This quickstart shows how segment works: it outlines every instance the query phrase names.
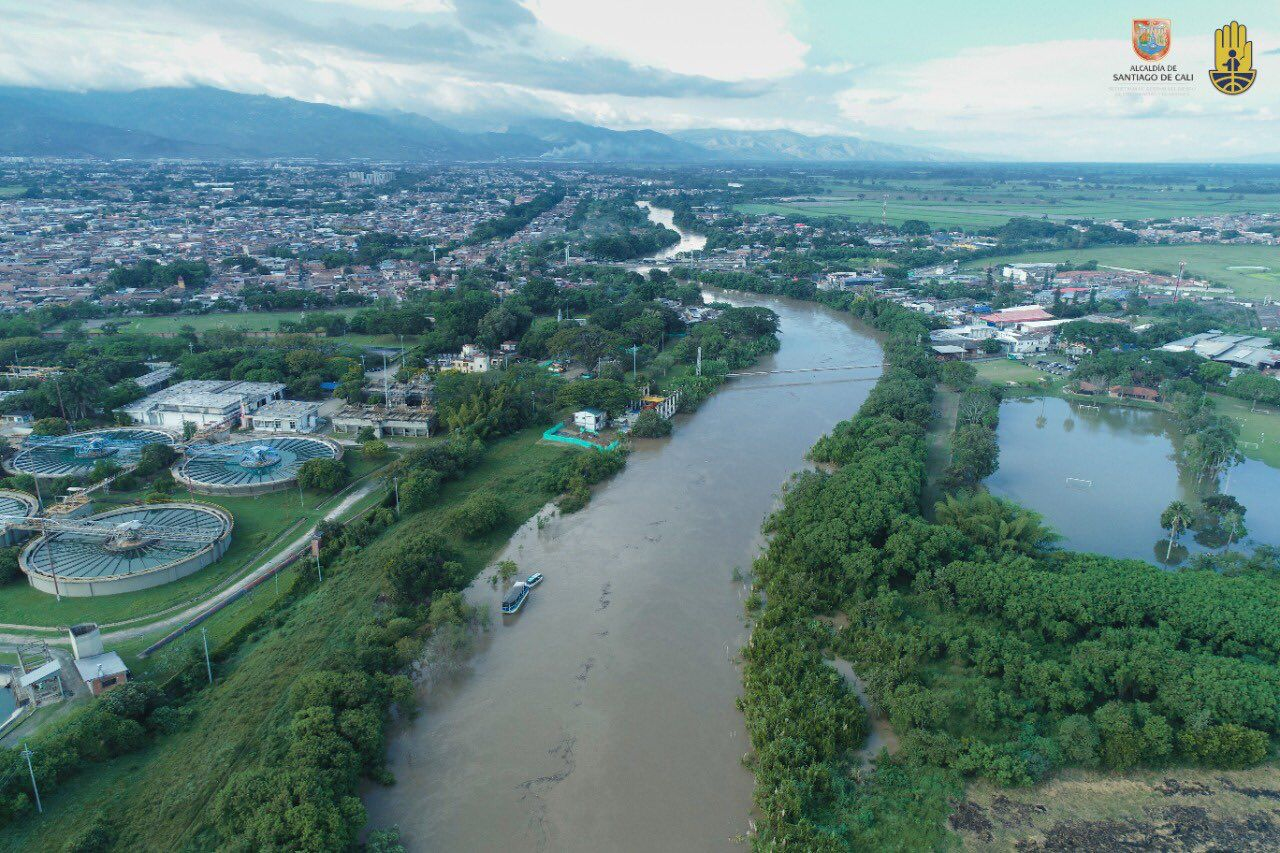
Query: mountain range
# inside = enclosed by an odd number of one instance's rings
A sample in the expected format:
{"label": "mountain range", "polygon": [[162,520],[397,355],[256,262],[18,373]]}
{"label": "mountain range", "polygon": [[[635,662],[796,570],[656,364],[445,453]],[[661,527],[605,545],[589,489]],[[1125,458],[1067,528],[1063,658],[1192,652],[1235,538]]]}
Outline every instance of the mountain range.
{"label": "mountain range", "polygon": [[941,162],[973,159],[951,152],[874,141],[848,136],[807,136],[789,131],[690,130],[667,134],[651,130],[614,130],[557,118],[512,120],[502,132],[464,132],[419,114],[403,112],[373,113],[286,98],[243,94],[207,87],[75,92],[0,86],[0,155],[152,159],[159,158],[224,159],[308,158],[327,160],[364,159],[405,162],[527,160],[594,162],[704,163],[725,162]]}

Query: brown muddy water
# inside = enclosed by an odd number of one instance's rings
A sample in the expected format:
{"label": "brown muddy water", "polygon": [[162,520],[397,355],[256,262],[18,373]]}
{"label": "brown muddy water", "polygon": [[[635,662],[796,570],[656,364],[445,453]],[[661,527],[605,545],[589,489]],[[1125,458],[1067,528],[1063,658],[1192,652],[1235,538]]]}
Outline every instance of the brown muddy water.
{"label": "brown muddy water", "polygon": [[[598,489],[589,507],[577,514],[521,528],[500,557],[517,561],[522,574],[540,571],[547,577],[513,618],[499,614],[500,593],[480,579],[467,593],[472,600],[490,604],[495,620],[464,673],[422,688],[420,716],[392,733],[388,761],[398,784],[365,791],[371,828],[399,825],[408,849],[451,851],[691,851],[738,849],[750,826],[752,778],[740,761],[750,747],[735,700],[741,688],[738,652],[748,637],[742,608],[748,589],[732,577],[736,566],[746,573],[761,546],[760,526],[790,474],[805,466],[804,455],[817,438],[856,410],[868,392],[878,369],[733,378],[693,416],[679,418],[672,440],[638,442],[624,472]],[[714,293],[736,305],[766,305],[780,314],[782,350],[753,369],[788,369],[877,363],[881,352],[871,333],[846,316],[810,303]]]}

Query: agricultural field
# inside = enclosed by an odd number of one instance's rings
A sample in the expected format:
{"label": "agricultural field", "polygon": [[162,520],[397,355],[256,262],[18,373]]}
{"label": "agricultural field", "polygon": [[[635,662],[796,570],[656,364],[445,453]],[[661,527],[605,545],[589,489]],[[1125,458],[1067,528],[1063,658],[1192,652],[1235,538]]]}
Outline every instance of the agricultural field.
{"label": "agricultural field", "polygon": [[1118,267],[1159,273],[1176,274],[1180,261],[1186,261],[1188,276],[1231,288],[1243,299],[1280,298],[1280,248],[1272,246],[1248,245],[1135,245],[1131,246],[1100,246],[1077,250],[1061,250],[1034,252],[980,259],[968,264],[971,268],[1020,262],[1082,263],[1095,259],[1100,266]]}
{"label": "agricultural field", "polygon": [[27,186],[17,185],[0,185],[0,198],[13,198],[23,193],[27,190]]}
{"label": "agricultural field", "polygon": [[[173,500],[214,504],[231,511],[235,519],[231,545],[222,559],[207,568],[172,583],[137,592],[89,598],[64,598],[61,602],[19,580],[0,588],[0,623],[56,627],[91,620],[105,625],[141,618],[200,600],[268,555],[280,550],[308,525],[315,523],[333,504],[329,496],[293,489],[256,497],[228,497],[193,494],[183,490],[174,491]],[[391,460],[369,462],[353,451],[345,457],[353,479],[373,473]],[[98,512],[139,501],[143,492],[113,493],[94,505]]]}
{"label": "agricultural field", "polygon": [[1073,184],[1047,181],[969,182],[935,179],[873,181],[865,184],[829,182],[829,194],[739,205],[738,209],[744,213],[813,216],[835,215],[879,222],[883,214],[888,224],[899,224],[908,219],[920,219],[936,227],[979,229],[1001,225],[1014,217],[1047,217],[1054,221],[1164,218],[1237,212],[1263,212],[1280,210],[1280,195],[1250,194],[1242,197],[1224,192],[1198,191],[1193,185],[1157,186]]}

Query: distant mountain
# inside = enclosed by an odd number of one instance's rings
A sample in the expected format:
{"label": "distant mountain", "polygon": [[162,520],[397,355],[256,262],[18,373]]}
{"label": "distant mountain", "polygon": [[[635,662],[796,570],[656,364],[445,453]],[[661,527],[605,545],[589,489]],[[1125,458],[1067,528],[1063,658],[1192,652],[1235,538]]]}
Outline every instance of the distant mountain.
{"label": "distant mountain", "polygon": [[707,152],[699,147],[652,130],[616,131],[576,122],[554,119],[533,119],[516,123],[508,128],[508,132],[538,139],[551,147],[538,156],[544,159],[584,161],[633,161],[690,162],[710,159]]}
{"label": "distant mountain", "polygon": [[163,157],[215,158],[227,156],[232,153],[212,145],[173,140],[142,131],[107,126],[84,120],[61,118],[41,112],[23,99],[0,94],[0,153],[12,156],[31,156],[133,158],[145,159]]}
{"label": "distant mountain", "polygon": [[[473,142],[464,135],[424,118],[414,123],[399,122],[388,117],[290,99],[238,94],[209,87],[148,89],[126,92],[65,92],[25,89],[0,89],[0,98],[27,106],[32,121],[46,124],[77,123],[147,135],[152,141],[155,156],[201,156],[202,149],[227,157],[311,157],[330,160],[357,157],[393,160],[448,159],[473,156],[490,157],[482,139]],[[66,139],[71,154],[89,145],[88,140]],[[113,156],[135,156],[124,152]]]}
{"label": "distant mountain", "polygon": [[78,92],[0,87],[0,155],[130,158],[262,159],[266,158],[365,159],[412,162],[434,161],[555,160],[560,161],[686,163],[709,162],[763,162],[940,161],[966,159],[949,153],[847,137],[809,137],[787,131],[692,130],[670,135],[650,130],[618,131],[560,119],[525,119],[513,123],[503,132],[474,133],[457,130],[427,117],[407,112],[373,113],[286,98],[242,94],[206,87]]}
{"label": "distant mountain", "polygon": [[973,159],[965,155],[928,148],[879,142],[848,136],[808,136],[785,130],[755,131],[739,131],[720,129],[696,129],[672,133],[673,137],[704,149],[713,158],[732,161],[773,162],[807,161],[812,162],[950,162]]}

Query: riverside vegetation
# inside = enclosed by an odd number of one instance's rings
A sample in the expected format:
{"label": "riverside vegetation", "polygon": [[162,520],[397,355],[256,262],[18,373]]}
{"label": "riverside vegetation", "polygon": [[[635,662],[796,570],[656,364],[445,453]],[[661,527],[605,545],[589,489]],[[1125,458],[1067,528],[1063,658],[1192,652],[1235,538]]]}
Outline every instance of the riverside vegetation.
{"label": "riverside vegetation", "polygon": [[[1034,513],[973,488],[981,469],[953,478],[954,493],[939,506],[935,523],[924,520],[919,503],[925,475],[925,436],[938,368],[921,343],[928,331],[923,318],[879,302],[840,297],[847,308],[887,333],[885,373],[858,413],[816,444],[810,456],[824,468],[798,475],[766,527],[770,543],[756,565],[758,618],[745,654],[743,709],[752,743],[759,820],[757,849],[930,849],[950,843],[945,818],[966,780],[980,778],[1005,786],[1032,786],[1068,766],[1117,771],[1187,765],[1235,769],[1267,760],[1280,727],[1280,632],[1270,615],[1280,601],[1276,574],[1257,560],[1220,573],[1207,566],[1171,573],[1144,562],[1055,550],[1051,533]],[[897,752],[880,756],[871,771],[859,771],[856,752],[868,730],[867,714],[827,658],[848,659],[900,739]],[[969,426],[993,432],[994,421],[981,404]],[[840,629],[821,616],[836,613],[848,618]]]}

